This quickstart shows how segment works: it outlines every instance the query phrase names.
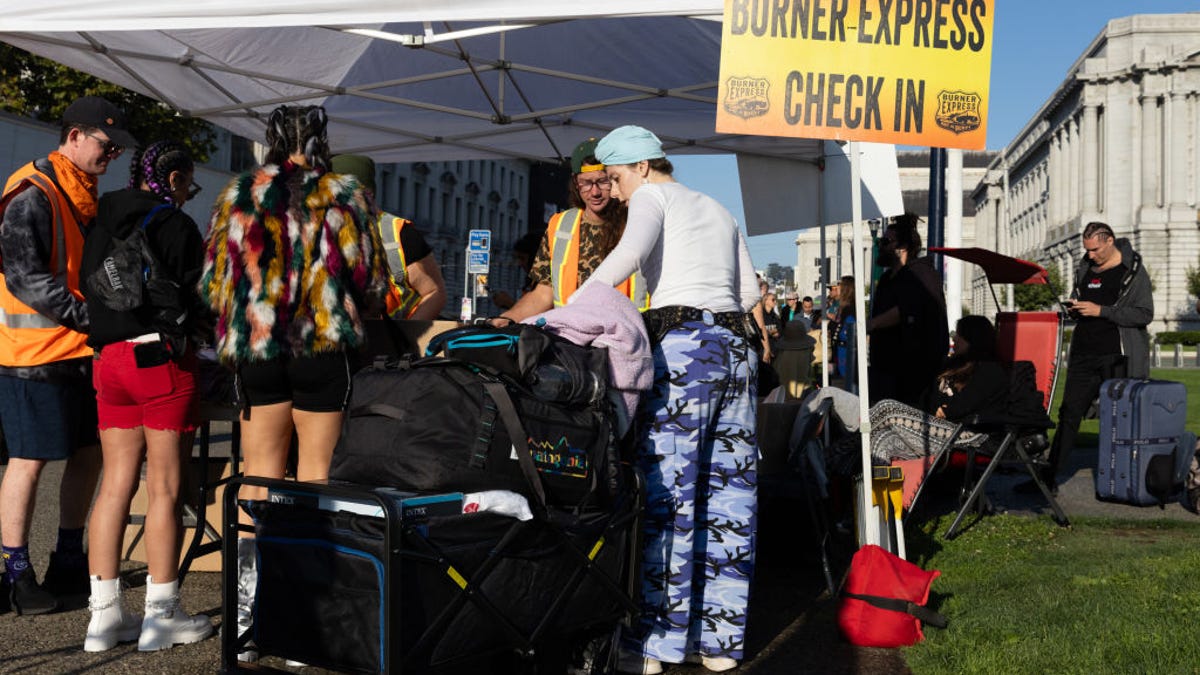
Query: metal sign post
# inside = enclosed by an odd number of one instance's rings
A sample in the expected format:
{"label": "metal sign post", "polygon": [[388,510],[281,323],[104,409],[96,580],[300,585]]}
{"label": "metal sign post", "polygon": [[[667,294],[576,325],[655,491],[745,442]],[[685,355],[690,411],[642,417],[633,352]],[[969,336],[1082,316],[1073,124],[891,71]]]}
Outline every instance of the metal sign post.
{"label": "metal sign post", "polygon": [[490,252],[491,234],[490,230],[470,230],[468,246],[466,250],[467,265],[464,280],[463,305],[462,314],[469,315],[464,318],[460,316],[461,320],[466,321],[473,317],[477,308],[478,294],[478,285],[475,281],[474,275],[488,275],[490,264]]}

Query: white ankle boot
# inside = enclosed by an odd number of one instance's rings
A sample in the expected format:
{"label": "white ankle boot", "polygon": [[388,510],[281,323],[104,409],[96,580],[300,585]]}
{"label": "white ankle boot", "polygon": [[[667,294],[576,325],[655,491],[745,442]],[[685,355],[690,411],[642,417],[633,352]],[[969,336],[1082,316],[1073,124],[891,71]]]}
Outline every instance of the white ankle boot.
{"label": "white ankle boot", "polygon": [[84,652],[101,652],[113,648],[120,642],[128,642],[138,639],[143,616],[126,611],[122,602],[120,583],[120,579],[101,580],[99,576],[90,576],[91,594],[89,600],[89,608],[91,613],[84,644]]}
{"label": "white ankle boot", "polygon": [[[252,538],[239,538],[237,542],[238,562],[238,584],[236,625],[239,636],[252,628],[253,623],[258,573],[256,554],[256,540]],[[257,662],[258,654],[252,638],[238,655],[239,662]]]}
{"label": "white ankle boot", "polygon": [[138,644],[139,651],[155,651],[169,648],[176,644],[186,644],[196,642],[209,636],[212,631],[212,626],[208,617],[203,615],[189,616],[181,609],[179,599],[178,580],[166,583],[154,583],[152,578],[147,577],[145,612]]}

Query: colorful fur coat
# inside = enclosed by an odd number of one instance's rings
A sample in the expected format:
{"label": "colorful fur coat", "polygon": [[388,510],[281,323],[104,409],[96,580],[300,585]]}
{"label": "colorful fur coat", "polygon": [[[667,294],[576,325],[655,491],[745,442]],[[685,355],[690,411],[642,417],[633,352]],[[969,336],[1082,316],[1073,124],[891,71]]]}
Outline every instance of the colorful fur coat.
{"label": "colorful fur coat", "polygon": [[380,313],[387,288],[388,270],[373,211],[358,182],[352,177],[300,168],[291,164],[265,165],[238,176],[217,198],[207,238],[205,261],[199,293],[216,314],[216,350],[221,361],[230,364],[268,360],[286,354],[301,356],[356,348],[363,340],[362,313]]}

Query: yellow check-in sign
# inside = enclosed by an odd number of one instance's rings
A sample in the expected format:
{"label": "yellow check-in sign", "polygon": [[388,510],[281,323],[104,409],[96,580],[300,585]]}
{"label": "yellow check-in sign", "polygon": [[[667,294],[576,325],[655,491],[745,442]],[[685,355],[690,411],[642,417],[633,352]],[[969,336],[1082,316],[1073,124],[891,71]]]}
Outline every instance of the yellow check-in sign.
{"label": "yellow check-in sign", "polygon": [[724,133],[852,140],[946,148],[985,149],[995,0],[725,0],[716,131]]}

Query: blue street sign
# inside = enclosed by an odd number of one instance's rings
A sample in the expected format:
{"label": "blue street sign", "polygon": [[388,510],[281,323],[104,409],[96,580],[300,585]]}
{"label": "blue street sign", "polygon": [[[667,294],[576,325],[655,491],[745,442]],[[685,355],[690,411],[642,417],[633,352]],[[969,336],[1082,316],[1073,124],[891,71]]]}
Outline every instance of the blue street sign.
{"label": "blue street sign", "polygon": [[468,251],[468,274],[487,274],[489,270],[490,258],[490,253],[487,251]]}
{"label": "blue street sign", "polygon": [[469,240],[468,251],[473,252],[486,252],[490,251],[490,230],[469,230]]}

